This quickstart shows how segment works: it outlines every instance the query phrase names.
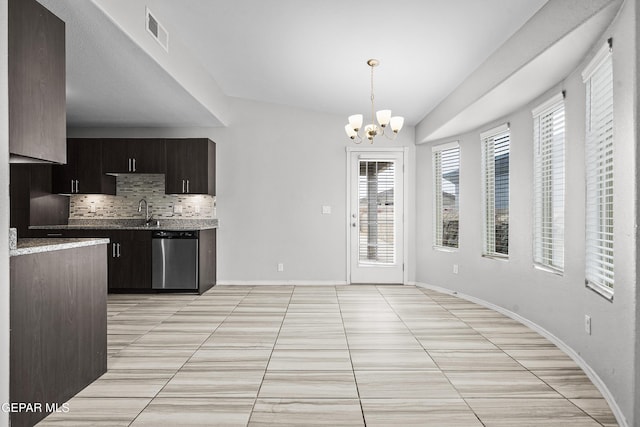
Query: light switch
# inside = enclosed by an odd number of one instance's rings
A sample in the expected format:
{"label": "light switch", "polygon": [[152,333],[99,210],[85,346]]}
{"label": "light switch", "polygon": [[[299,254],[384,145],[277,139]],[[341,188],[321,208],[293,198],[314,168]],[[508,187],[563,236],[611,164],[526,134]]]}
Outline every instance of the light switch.
{"label": "light switch", "polygon": [[322,214],[325,215],[331,214],[331,206],[325,205],[323,205],[322,208]]}

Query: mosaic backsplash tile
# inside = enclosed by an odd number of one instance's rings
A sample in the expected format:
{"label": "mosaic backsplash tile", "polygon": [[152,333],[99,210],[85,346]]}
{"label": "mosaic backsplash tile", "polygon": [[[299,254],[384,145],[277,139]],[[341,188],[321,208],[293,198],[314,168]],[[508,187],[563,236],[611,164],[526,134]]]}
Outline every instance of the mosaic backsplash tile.
{"label": "mosaic backsplash tile", "polygon": [[211,219],[216,218],[215,205],[215,197],[208,195],[169,195],[165,194],[164,174],[123,174],[116,177],[116,195],[78,195],[70,196],[69,219],[135,219],[144,218],[144,207],[142,212],[138,213],[138,203],[143,197],[148,202],[150,215],[156,219]]}

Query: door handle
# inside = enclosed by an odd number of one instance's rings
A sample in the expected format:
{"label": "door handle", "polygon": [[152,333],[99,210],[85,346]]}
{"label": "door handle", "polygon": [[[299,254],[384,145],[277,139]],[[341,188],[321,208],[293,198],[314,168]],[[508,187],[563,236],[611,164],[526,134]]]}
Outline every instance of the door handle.
{"label": "door handle", "polygon": [[79,193],[79,180],[75,180],[75,192],[78,193]]}
{"label": "door handle", "polygon": [[132,159],[130,158],[128,158],[128,171],[131,172],[132,170]]}
{"label": "door handle", "polygon": [[117,256],[118,258],[121,256],[120,249],[121,245],[119,242],[117,245]]}
{"label": "door handle", "polygon": [[182,180],[182,193],[185,193],[185,180]]}
{"label": "door handle", "polygon": [[116,256],[116,243],[112,243],[112,258],[115,258]]}
{"label": "door handle", "polygon": [[74,193],[74,181],[72,178],[71,183],[71,193]]}
{"label": "door handle", "polygon": [[132,159],[133,163],[132,161],[133,167],[133,172],[136,172],[136,158],[134,158]]}
{"label": "door handle", "polygon": [[189,181],[187,178],[186,183],[186,191],[187,193],[191,192],[189,190]]}

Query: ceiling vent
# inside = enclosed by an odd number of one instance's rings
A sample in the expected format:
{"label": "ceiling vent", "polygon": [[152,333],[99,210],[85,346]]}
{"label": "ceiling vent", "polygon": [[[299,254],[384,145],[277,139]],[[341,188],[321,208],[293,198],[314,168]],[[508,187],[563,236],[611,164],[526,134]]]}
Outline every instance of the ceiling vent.
{"label": "ceiling vent", "polygon": [[161,25],[152,13],[147,7],[146,10],[146,29],[159,44],[168,52],[168,41],[169,37],[168,33],[165,28]]}

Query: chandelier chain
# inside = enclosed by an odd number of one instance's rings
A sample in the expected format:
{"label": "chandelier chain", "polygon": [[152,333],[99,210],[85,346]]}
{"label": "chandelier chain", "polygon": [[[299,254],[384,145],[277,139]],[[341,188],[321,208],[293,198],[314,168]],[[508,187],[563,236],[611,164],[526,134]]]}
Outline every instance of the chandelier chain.
{"label": "chandelier chain", "polygon": [[374,66],[371,66],[371,98],[370,96],[371,102],[371,121],[372,125],[375,124],[374,118],[375,118],[374,97],[374,75],[373,77],[374,71]]}

